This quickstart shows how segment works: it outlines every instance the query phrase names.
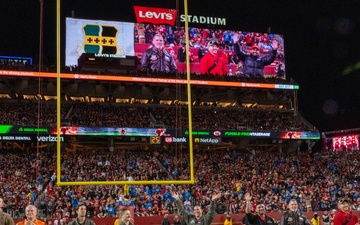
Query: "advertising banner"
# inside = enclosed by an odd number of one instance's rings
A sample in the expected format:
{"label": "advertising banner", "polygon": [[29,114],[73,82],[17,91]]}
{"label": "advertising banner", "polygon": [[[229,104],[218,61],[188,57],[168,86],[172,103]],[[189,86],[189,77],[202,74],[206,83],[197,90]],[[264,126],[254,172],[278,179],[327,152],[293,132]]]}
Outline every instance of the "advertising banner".
{"label": "advertising banner", "polygon": [[173,25],[175,24],[177,14],[177,10],[175,9],[158,8],[150,7],[138,6],[134,6],[134,10],[136,17],[137,22],[140,23],[164,24],[165,24],[174,26]]}
{"label": "advertising banner", "polygon": [[[61,130],[61,135],[69,136],[73,135],[86,136],[117,136],[140,137],[164,137],[164,143],[183,143],[187,142],[189,133],[188,130],[160,128],[142,128],[96,127],[63,126],[59,129]],[[235,138],[239,137],[244,138],[264,138],[287,139],[320,139],[320,133],[317,131],[288,131],[284,132],[274,131],[249,131],[227,130],[193,130],[193,134],[194,138],[200,138],[193,141],[195,142],[204,143],[209,142],[213,143],[217,142],[221,142],[221,137]],[[16,136],[25,136],[31,134],[37,134],[39,133],[46,138],[50,135],[54,136],[58,133],[56,127],[44,127],[22,126],[0,125],[0,135],[8,135],[19,134]],[[158,144],[159,139],[154,139],[152,144]],[[205,139],[210,138],[212,139]]]}
{"label": "advertising banner", "polygon": [[[88,74],[80,74],[62,73],[61,78],[67,79],[86,80],[109,81],[121,82],[150,83],[175,84],[187,85],[187,79],[160,78],[143,77],[121,76],[100,75]],[[264,83],[242,82],[216,81],[206,80],[191,80],[191,85],[211,86],[234,87],[252,88],[261,89],[281,89],[298,90],[300,85],[290,85],[276,84]],[[18,71],[0,70],[0,76],[21,77],[52,78],[56,78],[57,74],[56,73],[44,72]]]}
{"label": "advertising banner", "polygon": [[[0,135],[0,141],[7,141],[26,142],[45,142],[43,143],[57,142],[58,139],[57,136],[51,135],[42,135],[38,136],[34,135],[25,135],[15,134],[13,135]],[[63,142],[66,140],[65,137],[61,136],[60,139],[61,142]]]}

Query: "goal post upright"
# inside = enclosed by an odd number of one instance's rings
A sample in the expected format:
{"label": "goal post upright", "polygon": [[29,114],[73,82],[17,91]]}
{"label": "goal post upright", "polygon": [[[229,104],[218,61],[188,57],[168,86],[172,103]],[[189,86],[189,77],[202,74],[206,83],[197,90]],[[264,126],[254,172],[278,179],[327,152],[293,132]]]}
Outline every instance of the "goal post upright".
{"label": "goal post upright", "polygon": [[[61,179],[61,143],[60,139],[61,131],[61,94],[60,87],[61,89],[60,64],[60,1],[62,0],[57,0],[56,5],[56,38],[57,56],[56,54],[57,62],[57,102],[56,106],[57,122],[57,158],[56,162],[57,174],[57,185],[62,186],[70,186],[93,185],[127,185],[136,184],[140,185],[159,184],[194,184],[194,173],[193,150],[192,120],[192,108],[190,76],[190,61],[189,57],[186,57],[187,85],[188,108],[189,142],[189,156],[190,176],[190,180],[153,180],[111,181],[80,181],[70,182],[66,181],[62,182]],[[186,47],[186,52],[189,52],[189,46],[188,19],[185,19],[185,25]],[[187,0],[184,0],[184,10],[185,18],[188,18],[188,9]]]}
{"label": "goal post upright", "polygon": [[56,110],[57,118],[56,122],[57,136],[57,161],[56,159],[57,169],[56,174],[57,180],[57,184],[61,183],[60,177],[61,179],[61,141],[60,137],[61,117],[61,93],[60,88],[61,90],[60,67],[60,35],[60,1],[62,0],[56,0],[56,53],[56,60],[57,80],[56,78],[57,84],[56,92],[57,94]]}
{"label": "goal post upright", "polygon": [[[193,144],[192,123],[192,106],[191,93],[190,64],[190,57],[186,57],[186,63],[187,83],[187,88],[188,108],[188,114],[189,140],[189,147],[190,167],[190,178],[191,184],[194,184],[194,168],[193,161],[194,163],[193,156]],[[190,52],[189,45],[189,36],[188,15],[188,4],[187,0],[184,0],[184,15],[186,19],[185,20],[185,31],[186,51],[186,55]]]}

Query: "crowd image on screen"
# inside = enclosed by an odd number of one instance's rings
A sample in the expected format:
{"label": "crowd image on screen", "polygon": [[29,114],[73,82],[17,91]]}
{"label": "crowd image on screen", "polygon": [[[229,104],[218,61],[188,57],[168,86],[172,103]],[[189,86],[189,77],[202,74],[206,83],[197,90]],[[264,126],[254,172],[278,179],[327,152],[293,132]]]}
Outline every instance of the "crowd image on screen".
{"label": "crowd image on screen", "polygon": [[[235,76],[244,77],[243,70],[243,63],[237,55],[234,46],[238,44],[246,51],[255,45],[259,48],[261,55],[266,55],[272,51],[272,41],[277,39],[278,45],[275,62],[271,63],[272,68],[270,77],[285,79],[285,66],[284,41],[281,35],[255,32],[248,32],[224,30],[218,30],[203,28],[189,28],[189,47],[190,51],[187,55],[184,50],[184,46],[186,42],[185,37],[185,31],[184,27],[178,27],[161,25],[147,24],[135,24],[135,51],[137,56],[140,57],[145,48],[151,47],[154,36],[158,34],[162,35],[166,49],[173,56],[176,61],[181,63],[185,62],[186,57],[189,57],[190,62],[195,64],[200,64],[202,58],[208,51],[209,42],[216,42],[219,49],[217,55],[225,64],[234,66],[229,67],[228,76]],[[234,35],[239,36],[238,40],[235,44]]]}

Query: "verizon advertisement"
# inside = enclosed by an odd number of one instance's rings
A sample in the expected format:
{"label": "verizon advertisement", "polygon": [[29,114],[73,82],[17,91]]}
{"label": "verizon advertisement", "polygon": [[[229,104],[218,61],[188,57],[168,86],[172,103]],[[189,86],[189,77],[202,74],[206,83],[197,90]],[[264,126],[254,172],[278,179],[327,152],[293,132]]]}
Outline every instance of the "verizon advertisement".
{"label": "verizon advertisement", "polygon": [[[4,141],[5,142],[11,141],[22,142],[45,142],[43,143],[57,142],[57,136],[49,135],[43,135],[39,136],[31,135],[0,135],[0,142]],[[65,141],[65,139],[62,135],[60,138],[61,143]]]}
{"label": "verizon advertisement", "polygon": [[155,8],[152,7],[134,6],[134,9],[136,17],[138,23],[144,23],[161,24],[174,25],[175,23],[176,18],[177,14],[177,10],[175,9]]}

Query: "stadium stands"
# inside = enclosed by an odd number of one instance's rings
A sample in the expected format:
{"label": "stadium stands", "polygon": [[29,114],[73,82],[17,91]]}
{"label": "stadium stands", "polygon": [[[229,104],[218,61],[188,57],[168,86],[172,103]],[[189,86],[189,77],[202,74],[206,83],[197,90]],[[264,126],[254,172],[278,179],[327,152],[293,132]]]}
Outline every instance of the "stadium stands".
{"label": "stadium stands", "polygon": [[[52,147],[38,149],[31,147],[20,151],[10,146],[2,146],[0,153],[1,166],[0,181],[0,196],[4,197],[6,204],[4,211],[9,213],[16,219],[23,218],[24,206],[30,203],[35,204],[39,209],[39,215],[44,218],[75,218],[75,205],[85,201],[89,209],[89,217],[115,217],[118,203],[128,197],[135,203],[135,216],[154,216],[177,212],[176,208],[169,194],[169,190],[177,190],[184,200],[190,196],[190,205],[199,204],[206,209],[211,193],[218,191],[223,192],[223,196],[217,203],[217,213],[229,212],[233,214],[243,212],[245,206],[243,196],[245,192],[252,192],[256,202],[264,202],[268,212],[282,212],[289,198],[297,198],[301,204],[301,210],[305,211],[310,210],[305,203],[311,199],[311,210],[327,210],[336,207],[336,201],[340,198],[349,198],[353,203],[353,207],[357,207],[357,180],[360,174],[348,173],[348,163],[355,163],[359,156],[356,151],[352,155],[325,153],[311,155],[305,154],[298,155],[277,151],[270,153],[248,148],[212,150],[199,149],[194,151],[195,185],[131,185],[127,197],[123,185],[79,186],[57,186],[56,181],[56,153]],[[150,148],[146,151],[139,149],[126,150],[118,146],[112,151],[94,146],[89,150],[68,152],[63,150],[61,169],[61,181],[132,180],[189,180],[189,153],[186,149],[176,147],[176,151]],[[152,104],[103,102],[68,101],[63,101],[61,108],[61,119],[69,125],[97,127],[150,127],[153,119],[169,128],[187,128],[187,106],[176,103],[168,105],[157,103]],[[237,124],[241,124],[243,130],[257,130],[286,131],[290,128],[301,131],[317,130],[304,122],[300,116],[296,115],[291,107],[279,108],[236,107],[232,106],[224,107],[213,104],[193,106],[193,127],[197,129],[238,129]],[[0,124],[54,126],[56,121],[56,106],[53,100],[26,99],[20,95],[12,95],[11,99],[0,99]],[[3,70],[23,70],[36,71],[36,67],[17,67],[13,65],[0,65]],[[281,79],[260,79],[265,83],[294,83]],[[192,74],[192,78],[218,80],[219,77]],[[77,67],[64,67],[61,71],[70,73],[79,72]],[[225,81],[243,81],[242,77],[225,77]],[[45,71],[55,71],[55,67],[45,67]],[[150,74],[155,77],[169,76],[162,74]],[[247,82],[259,82],[259,80],[246,79]],[[344,192],[351,188],[355,192]],[[176,74],[184,79],[184,74]],[[144,76],[140,73],[135,76]]]}
{"label": "stadium stands", "polygon": [[[182,197],[183,202],[189,197],[192,205],[199,204],[205,208],[208,203],[208,197],[215,191],[220,191],[224,194],[217,204],[217,213],[229,212],[233,214],[243,212],[246,205],[242,195],[247,192],[253,192],[254,202],[263,202],[268,212],[283,212],[287,201],[293,198],[299,200],[301,212],[323,211],[335,208],[338,199],[348,199],[352,204],[352,209],[359,210],[360,206],[358,193],[360,173],[358,167],[360,156],[359,152],[328,152],[312,154],[303,153],[299,155],[277,154],[262,152],[240,152],[234,151],[200,152],[194,152],[196,181],[194,185],[130,185],[129,198],[135,202],[135,216],[150,216],[161,215],[165,213],[175,213],[176,208],[169,194],[169,190],[176,190]],[[25,205],[31,203],[38,205],[41,217],[53,218],[57,213],[66,218],[72,218],[74,209],[79,202],[85,201],[88,205],[90,212],[90,217],[96,217],[102,214],[107,217],[116,215],[109,213],[117,203],[125,198],[123,185],[82,186],[64,187],[56,186],[55,174],[55,151],[41,151],[41,155],[35,150],[25,152],[1,150],[0,154],[1,164],[1,194],[7,202],[4,211],[9,213],[15,218],[20,218],[23,214]],[[93,151],[85,151],[73,153],[64,156],[62,176],[62,180],[104,179],[109,180],[116,178],[141,180],[160,179],[168,179],[171,175],[178,179],[186,179],[189,169],[187,152],[168,152],[150,151],[145,153],[141,151],[126,151],[119,149],[112,152],[94,149]]]}
{"label": "stadium stands", "polygon": [[[163,105],[157,104],[153,105],[141,104],[132,105],[126,104],[67,102],[61,107],[62,119],[70,120],[70,125],[79,126],[102,127],[133,127],[138,128],[143,127],[147,128],[151,127],[151,116],[158,122],[165,125],[166,128],[188,127],[187,114],[187,106],[181,106],[181,110],[182,114],[178,115],[179,109],[175,106]],[[315,129],[306,125],[299,117],[294,114],[293,110],[238,108],[230,107],[226,108],[210,106],[206,107],[198,106],[193,108],[193,125],[194,129],[236,129],[236,124],[242,124],[245,130],[261,131],[262,130],[286,131],[289,129],[303,131]],[[47,126],[56,126],[56,108],[55,101],[42,101],[40,105],[35,100],[12,100],[2,99],[0,102],[0,124],[25,125],[36,125]],[[40,106],[40,119],[38,122],[38,108]]]}

